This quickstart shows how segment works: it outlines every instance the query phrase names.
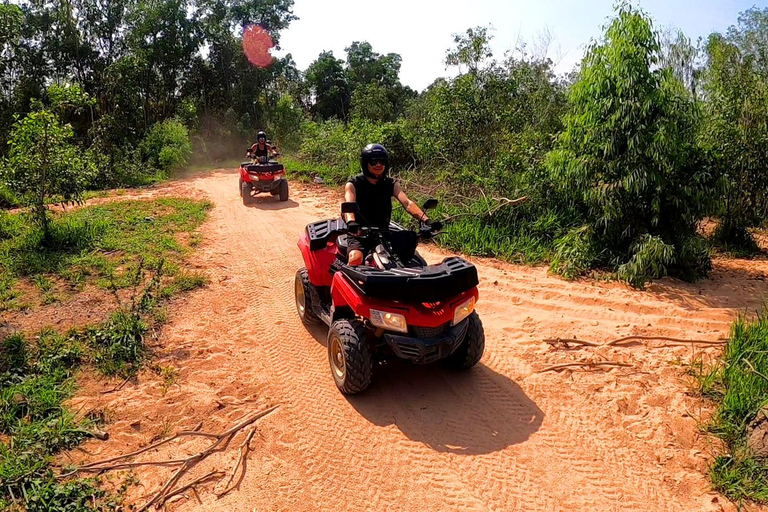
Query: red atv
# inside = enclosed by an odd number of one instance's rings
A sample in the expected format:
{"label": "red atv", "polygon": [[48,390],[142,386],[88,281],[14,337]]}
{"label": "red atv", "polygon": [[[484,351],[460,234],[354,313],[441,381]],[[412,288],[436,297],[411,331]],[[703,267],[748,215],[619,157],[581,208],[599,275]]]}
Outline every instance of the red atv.
{"label": "red atv", "polygon": [[[480,360],[484,350],[485,337],[481,321],[474,310],[478,295],[478,275],[474,265],[458,257],[450,257],[435,265],[430,265],[416,252],[410,261],[404,262],[394,252],[388,238],[388,233],[398,231],[417,239],[429,239],[439,234],[440,227],[420,227],[418,232],[409,231],[392,222],[388,229],[364,226],[358,236],[366,247],[376,247],[366,257],[363,265],[354,268],[346,264],[349,233],[343,220],[333,219],[308,224],[298,243],[306,265],[297,272],[295,280],[295,297],[298,314],[305,325],[323,322],[329,326],[327,346],[331,371],[338,389],[345,394],[359,393],[371,383],[373,363],[394,356],[419,364],[426,364],[441,360],[449,368],[461,370],[471,368]],[[342,213],[358,213],[357,203],[343,203]],[[424,206],[424,210],[434,208],[438,201],[432,198]]]}
{"label": "red atv", "polygon": [[242,163],[239,169],[240,176],[239,181],[239,191],[244,205],[250,204],[254,192],[259,193],[269,192],[274,196],[279,196],[279,201],[287,201],[289,194],[288,183],[286,179],[285,170],[283,165],[275,161],[269,161],[266,157],[254,162],[246,162]]}

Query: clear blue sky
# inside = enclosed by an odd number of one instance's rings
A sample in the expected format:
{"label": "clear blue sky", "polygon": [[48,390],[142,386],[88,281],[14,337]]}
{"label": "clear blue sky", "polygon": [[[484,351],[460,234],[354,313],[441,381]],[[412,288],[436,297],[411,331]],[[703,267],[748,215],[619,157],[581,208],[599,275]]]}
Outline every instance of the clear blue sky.
{"label": "clear blue sky", "polygon": [[[303,70],[324,50],[332,50],[337,58],[345,58],[344,48],[354,41],[369,41],[377,53],[398,53],[402,56],[401,81],[420,91],[438,77],[449,75],[443,64],[445,52],[452,44],[452,34],[474,26],[491,24],[494,28],[492,45],[495,57],[500,58],[520,40],[532,43],[538,34],[547,28],[554,38],[548,56],[558,63],[557,71],[568,72],[581,59],[584,47],[591,38],[599,37],[602,25],[612,13],[613,0],[388,0],[295,0],[294,12],[299,18],[281,35],[281,55],[291,53],[299,68]],[[694,40],[715,31],[723,31],[736,22],[738,13],[756,5],[761,8],[768,7],[768,0],[641,0],[636,3],[652,16],[657,28],[675,27],[681,29]]]}

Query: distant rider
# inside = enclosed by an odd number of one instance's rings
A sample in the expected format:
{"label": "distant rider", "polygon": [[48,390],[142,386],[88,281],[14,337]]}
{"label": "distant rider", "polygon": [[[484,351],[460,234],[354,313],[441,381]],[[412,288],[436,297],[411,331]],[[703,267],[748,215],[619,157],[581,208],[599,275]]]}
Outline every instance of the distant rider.
{"label": "distant rider", "polygon": [[[355,266],[362,264],[364,259],[364,252],[372,250],[374,247],[366,247],[362,241],[354,236],[360,232],[361,226],[374,226],[385,229],[390,225],[392,210],[392,197],[396,198],[413,218],[431,226],[430,220],[417,204],[411,201],[397,182],[387,175],[389,170],[388,152],[381,144],[370,144],[362,150],[360,160],[362,173],[349,180],[345,187],[345,201],[358,203],[359,210],[358,217],[351,213],[345,214],[345,219],[350,235],[348,239],[348,265]],[[413,232],[405,231],[403,232],[391,232],[386,235],[396,253],[405,263],[412,258],[416,248],[416,240]]]}
{"label": "distant rider", "polygon": [[252,145],[247,152],[247,156],[262,163],[266,163],[271,155],[272,153],[272,148],[267,142],[267,137],[265,131],[259,131],[257,137],[257,142]]}

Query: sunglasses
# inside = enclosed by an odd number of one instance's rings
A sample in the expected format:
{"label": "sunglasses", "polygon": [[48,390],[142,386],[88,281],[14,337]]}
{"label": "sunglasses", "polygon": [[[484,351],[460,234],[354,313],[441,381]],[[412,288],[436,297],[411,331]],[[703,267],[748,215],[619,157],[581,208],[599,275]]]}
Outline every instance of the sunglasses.
{"label": "sunglasses", "polygon": [[373,166],[377,166],[381,165],[383,166],[385,165],[385,161],[381,159],[373,159],[369,161],[369,165]]}

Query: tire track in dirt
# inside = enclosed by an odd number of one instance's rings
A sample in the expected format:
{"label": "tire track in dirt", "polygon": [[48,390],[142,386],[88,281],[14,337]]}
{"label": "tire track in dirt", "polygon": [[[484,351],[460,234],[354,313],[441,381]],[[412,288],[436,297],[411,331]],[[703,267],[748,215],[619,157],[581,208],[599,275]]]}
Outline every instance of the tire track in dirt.
{"label": "tire track in dirt", "polygon": [[[169,186],[206,193],[216,206],[204,228],[204,244],[192,261],[209,274],[212,283],[175,305],[161,339],[163,359],[181,368],[178,385],[163,396],[151,378],[117,395],[97,398],[118,412],[111,429],[120,443],[89,443],[86,448],[110,455],[146,442],[149,432],[131,432],[135,417],[168,418],[185,427],[203,420],[207,426],[227,424],[268,403],[282,407],[259,423],[261,439],[255,446],[245,477],[238,490],[219,500],[210,489],[200,489],[199,499],[181,500],[176,508],[194,510],[720,510],[707,492],[705,443],[696,437],[696,420],[686,413],[699,407],[695,399],[685,395],[684,369],[669,362],[692,359],[692,347],[650,348],[644,345],[590,350],[555,350],[539,340],[549,337],[581,337],[598,343],[633,333],[714,339],[725,334],[736,311],[758,305],[766,284],[749,276],[764,274],[768,266],[751,264],[747,277],[728,267],[713,280],[690,286],[666,279],[641,293],[615,283],[567,282],[548,276],[545,270],[476,260],[482,280],[478,309],[486,329],[486,352],[480,365],[468,373],[455,373],[394,363],[376,368],[374,386],[361,396],[346,398],[336,390],[328,368],[324,327],[307,331],[296,316],[293,297],[294,272],[303,265],[296,241],[307,222],[335,215],[337,198],[323,189],[294,186],[287,204],[263,195],[253,207],[243,207],[236,191],[237,174],[223,171]],[[534,373],[543,366],[587,358],[620,360],[634,364],[634,368],[595,372]],[[169,471],[148,468],[138,473],[149,493]],[[236,454],[218,454],[194,473],[230,467]],[[429,260],[439,260],[445,252],[432,248],[423,250]],[[180,448],[169,447],[158,455],[174,456]],[[698,355],[715,349],[695,349]]]}

